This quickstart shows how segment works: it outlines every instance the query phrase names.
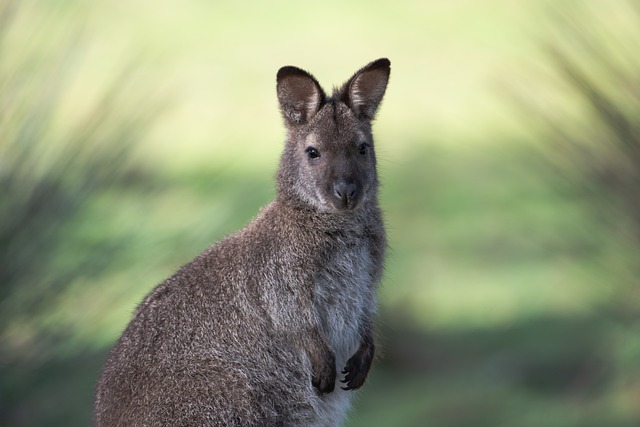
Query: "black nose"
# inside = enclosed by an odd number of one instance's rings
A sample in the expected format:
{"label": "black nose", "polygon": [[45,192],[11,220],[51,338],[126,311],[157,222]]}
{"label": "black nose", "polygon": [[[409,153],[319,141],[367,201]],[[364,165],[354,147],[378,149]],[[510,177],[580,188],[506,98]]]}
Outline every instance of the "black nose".
{"label": "black nose", "polygon": [[346,206],[357,197],[358,190],[355,183],[349,183],[345,181],[341,181],[334,184],[334,196],[342,201],[343,205]]}

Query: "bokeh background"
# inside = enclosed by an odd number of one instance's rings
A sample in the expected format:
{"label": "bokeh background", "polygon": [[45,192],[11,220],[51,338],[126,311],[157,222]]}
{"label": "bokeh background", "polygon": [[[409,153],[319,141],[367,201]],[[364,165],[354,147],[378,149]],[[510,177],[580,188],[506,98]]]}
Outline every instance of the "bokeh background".
{"label": "bokeh background", "polygon": [[532,426],[639,426],[640,420],[640,9],[636,0],[579,1],[506,0],[301,2],[297,1],[245,2],[117,0],[0,0],[0,426],[89,426],[94,386],[106,354],[125,326],[138,302],[150,289],[213,242],[247,223],[274,195],[273,177],[285,135],[275,97],[275,72],[287,63],[309,69],[326,88],[339,84],[367,62],[385,55],[392,60],[392,77],[375,129],[390,250],[380,301],[379,334],[384,353],[357,399],[348,426]]}

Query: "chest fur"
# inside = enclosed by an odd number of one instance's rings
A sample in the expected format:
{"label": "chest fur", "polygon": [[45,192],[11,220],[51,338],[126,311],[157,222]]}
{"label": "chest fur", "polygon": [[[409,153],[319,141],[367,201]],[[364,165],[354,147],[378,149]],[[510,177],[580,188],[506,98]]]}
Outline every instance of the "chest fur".
{"label": "chest fur", "polygon": [[315,283],[316,299],[315,304],[316,312],[325,335],[336,354],[337,361],[346,361],[358,347],[361,339],[360,334],[362,322],[373,314],[375,310],[375,286],[374,263],[368,241],[360,236],[341,240],[338,248],[333,254],[317,278]]}

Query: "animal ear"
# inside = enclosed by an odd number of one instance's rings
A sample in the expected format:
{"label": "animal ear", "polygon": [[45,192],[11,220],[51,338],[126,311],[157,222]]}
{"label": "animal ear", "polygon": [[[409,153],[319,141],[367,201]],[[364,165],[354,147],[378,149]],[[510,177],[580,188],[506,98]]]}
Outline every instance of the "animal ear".
{"label": "animal ear", "polygon": [[309,121],[319,110],[325,98],[325,95],[318,82],[312,75],[301,69],[291,66],[285,66],[280,69],[277,74],[277,93],[282,113],[288,123],[295,125],[300,125]]}
{"label": "animal ear", "polygon": [[363,118],[368,120],[372,120],[384,95],[389,78],[390,72],[390,62],[387,58],[382,58],[372,62],[361,69],[341,88],[340,93],[341,100],[346,103],[359,118]]}

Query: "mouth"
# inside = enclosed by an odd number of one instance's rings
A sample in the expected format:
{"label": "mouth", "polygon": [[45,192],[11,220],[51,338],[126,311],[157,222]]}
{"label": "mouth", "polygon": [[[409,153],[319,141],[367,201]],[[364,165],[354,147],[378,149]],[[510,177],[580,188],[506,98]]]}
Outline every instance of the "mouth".
{"label": "mouth", "polygon": [[341,198],[331,197],[329,203],[333,209],[333,210],[338,211],[352,211],[361,205],[361,197],[351,198]]}
{"label": "mouth", "polygon": [[360,194],[354,198],[337,198],[323,191],[316,191],[316,202],[313,204],[322,211],[327,212],[349,212],[354,211],[361,206],[366,199],[366,194]]}

